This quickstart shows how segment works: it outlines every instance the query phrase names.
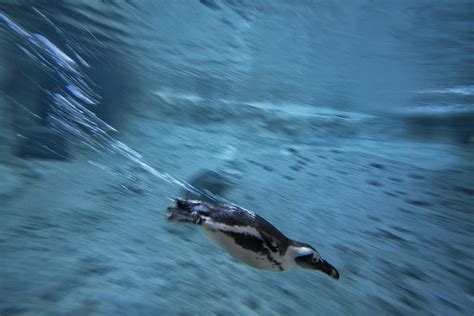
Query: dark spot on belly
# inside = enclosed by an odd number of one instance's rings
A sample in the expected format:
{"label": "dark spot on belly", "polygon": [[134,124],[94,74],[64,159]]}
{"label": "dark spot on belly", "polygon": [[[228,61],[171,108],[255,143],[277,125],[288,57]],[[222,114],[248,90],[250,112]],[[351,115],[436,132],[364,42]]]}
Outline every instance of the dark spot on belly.
{"label": "dark spot on belly", "polygon": [[267,238],[262,233],[262,237],[264,241],[266,246],[269,248],[270,248],[271,251],[276,253],[279,252],[279,248],[275,245]]}
{"label": "dark spot on belly", "polygon": [[252,235],[234,232],[226,231],[220,231],[230,237],[234,239],[235,243],[243,248],[263,255],[267,257],[270,262],[276,266],[282,271],[281,263],[274,259],[270,250],[273,252],[277,252],[280,250],[275,246],[270,243],[270,242],[263,239],[258,238]]}
{"label": "dark spot on belly", "polygon": [[269,251],[264,247],[264,241],[251,235],[227,231],[221,231],[226,235],[232,237],[235,241],[235,243],[245,249],[250,250],[254,252],[264,254]]}

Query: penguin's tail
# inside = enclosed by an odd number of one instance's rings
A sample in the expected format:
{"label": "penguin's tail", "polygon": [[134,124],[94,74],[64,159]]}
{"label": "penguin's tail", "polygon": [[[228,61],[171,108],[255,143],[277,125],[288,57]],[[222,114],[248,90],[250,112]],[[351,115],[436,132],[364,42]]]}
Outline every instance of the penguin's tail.
{"label": "penguin's tail", "polygon": [[201,224],[202,220],[201,215],[205,214],[209,207],[204,203],[200,201],[194,200],[190,200],[180,198],[176,199],[176,205],[167,208],[167,220],[172,222],[176,222],[196,224]]}

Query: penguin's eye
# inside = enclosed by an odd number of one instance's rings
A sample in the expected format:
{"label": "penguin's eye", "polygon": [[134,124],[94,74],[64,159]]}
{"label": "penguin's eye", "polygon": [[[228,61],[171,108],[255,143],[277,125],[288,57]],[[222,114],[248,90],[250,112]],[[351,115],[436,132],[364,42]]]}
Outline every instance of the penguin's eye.
{"label": "penguin's eye", "polygon": [[321,260],[318,258],[313,256],[312,258],[312,262],[315,263],[317,263]]}

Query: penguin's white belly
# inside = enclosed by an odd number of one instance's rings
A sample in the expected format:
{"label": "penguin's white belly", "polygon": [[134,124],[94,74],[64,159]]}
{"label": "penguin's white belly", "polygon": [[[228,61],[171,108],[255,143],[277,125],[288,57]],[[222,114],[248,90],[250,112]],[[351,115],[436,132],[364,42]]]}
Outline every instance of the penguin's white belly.
{"label": "penguin's white belly", "polygon": [[281,268],[269,259],[267,255],[257,252],[252,251],[244,248],[235,242],[234,238],[231,237],[218,230],[213,230],[207,229],[203,227],[203,230],[206,235],[217,244],[228,252],[231,256],[240,261],[255,268],[266,270],[275,271],[281,271]]}

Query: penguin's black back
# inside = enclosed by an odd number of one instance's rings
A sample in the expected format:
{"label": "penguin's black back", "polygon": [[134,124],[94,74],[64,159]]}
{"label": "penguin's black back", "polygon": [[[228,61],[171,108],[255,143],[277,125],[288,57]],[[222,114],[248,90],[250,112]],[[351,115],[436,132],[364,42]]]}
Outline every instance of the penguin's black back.
{"label": "penguin's black back", "polygon": [[222,205],[224,206],[217,206],[206,203],[210,209],[210,213],[206,214],[216,222],[231,226],[238,226],[243,227],[247,226],[254,227],[261,235],[268,247],[274,251],[278,251],[283,255],[292,241],[289,239],[274,226],[262,217],[250,211],[234,206]]}

